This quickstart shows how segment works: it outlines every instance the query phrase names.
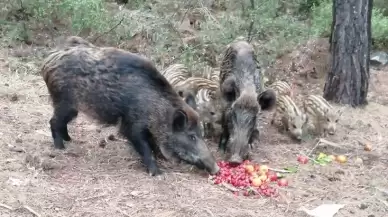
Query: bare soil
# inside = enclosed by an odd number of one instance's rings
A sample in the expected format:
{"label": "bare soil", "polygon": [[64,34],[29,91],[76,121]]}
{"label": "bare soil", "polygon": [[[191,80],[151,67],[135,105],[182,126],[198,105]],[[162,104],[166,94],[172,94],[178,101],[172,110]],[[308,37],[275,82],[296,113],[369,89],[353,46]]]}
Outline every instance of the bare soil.
{"label": "bare soil", "polygon": [[[379,189],[388,189],[388,127],[388,71],[371,71],[371,81],[368,107],[355,109],[343,107],[344,112],[335,135],[325,139],[336,145],[316,145],[316,140],[312,139],[302,143],[295,143],[269,123],[270,112],[264,113],[261,125],[261,141],[256,147],[254,160],[260,163],[265,163],[274,168],[282,168],[297,165],[296,157],[301,154],[324,152],[330,154],[344,154],[349,157],[346,164],[333,163],[324,167],[311,164],[300,166],[300,172],[286,176],[291,185],[280,190],[281,196],[275,199],[267,198],[252,199],[241,196],[237,197],[223,188],[210,184],[205,173],[183,166],[174,168],[167,162],[160,162],[167,174],[161,179],[148,176],[137,155],[122,139],[107,141],[104,148],[101,141],[109,135],[116,132],[115,128],[103,128],[82,114],[69,125],[69,132],[74,140],[65,144],[67,149],[63,151],[54,150],[49,125],[52,109],[44,82],[37,73],[38,64],[29,63],[22,58],[9,55],[8,49],[4,48],[0,54],[0,167],[0,217],[48,216],[91,216],[95,217],[118,216],[143,217],[156,216],[199,216],[239,217],[262,216],[305,216],[298,209],[302,206],[312,209],[323,203],[337,203],[346,205],[336,216],[385,216],[388,211],[388,194],[384,195]],[[322,77],[307,79],[297,73],[303,72],[303,66],[325,64],[312,57],[319,51],[327,54],[327,44],[322,43],[320,50],[316,45],[309,47],[313,54],[303,52],[304,48],[280,58],[274,71],[294,82],[296,97],[300,100],[303,94],[322,91],[324,81]],[[295,73],[287,69],[292,60],[298,66]],[[371,144],[373,148],[371,152],[364,151],[363,147],[365,143]],[[220,159],[222,158],[216,151],[216,144],[208,143],[216,155]],[[307,63],[294,59],[302,57],[307,54]],[[363,163],[356,162],[356,158],[361,158]]]}

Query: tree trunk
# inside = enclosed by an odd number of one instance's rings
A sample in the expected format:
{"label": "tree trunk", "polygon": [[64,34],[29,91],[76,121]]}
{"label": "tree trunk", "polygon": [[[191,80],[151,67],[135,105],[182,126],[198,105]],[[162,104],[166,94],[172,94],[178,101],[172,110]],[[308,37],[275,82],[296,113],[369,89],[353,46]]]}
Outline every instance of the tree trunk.
{"label": "tree trunk", "polygon": [[333,0],[333,18],[331,42],[331,69],[328,73],[323,96],[326,100],[338,103],[351,105],[353,107],[367,104],[367,96],[369,85],[369,64],[371,41],[371,19],[373,0]]}

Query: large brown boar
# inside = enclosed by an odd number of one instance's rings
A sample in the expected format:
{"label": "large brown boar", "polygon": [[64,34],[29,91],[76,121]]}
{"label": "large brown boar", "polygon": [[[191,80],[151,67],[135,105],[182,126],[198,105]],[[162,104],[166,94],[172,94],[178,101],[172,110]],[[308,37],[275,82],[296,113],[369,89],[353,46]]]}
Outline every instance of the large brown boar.
{"label": "large brown boar", "polygon": [[[171,160],[181,160],[194,165],[201,169],[206,169],[212,174],[216,174],[219,170],[214,157],[209,150],[200,133],[198,122],[198,115],[174,90],[168,82],[148,59],[126,51],[114,48],[90,46],[82,42],[82,46],[66,46],[51,53],[45,60],[41,70],[41,74],[45,81],[53,103],[54,113],[50,121],[51,130],[55,148],[61,149],[65,148],[63,140],[71,141],[66,125],[75,118],[79,111],[108,125],[119,125],[119,132],[128,139],[139,154],[151,175],[157,175],[162,173],[158,167],[152,152],[160,151],[165,158]],[[68,44],[77,44],[72,42]]]}
{"label": "large brown boar", "polygon": [[254,140],[258,139],[259,133],[257,126],[257,121],[260,110],[270,110],[276,104],[276,96],[274,91],[270,89],[261,92],[260,87],[260,74],[255,61],[253,47],[248,43],[244,41],[236,41],[229,46],[226,51],[223,58],[220,69],[220,88],[223,105],[222,128],[222,132],[219,144],[219,148],[225,152],[227,161],[234,163],[239,163],[248,158],[251,145]]}

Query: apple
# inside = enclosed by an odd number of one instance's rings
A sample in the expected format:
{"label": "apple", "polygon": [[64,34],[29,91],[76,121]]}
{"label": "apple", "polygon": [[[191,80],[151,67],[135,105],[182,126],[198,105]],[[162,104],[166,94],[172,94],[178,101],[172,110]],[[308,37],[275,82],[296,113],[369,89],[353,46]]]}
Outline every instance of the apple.
{"label": "apple", "polygon": [[304,164],[308,163],[309,160],[308,157],[301,155],[300,156],[299,155],[297,159],[298,161],[299,162],[302,164]]}
{"label": "apple", "polygon": [[267,177],[268,177],[270,181],[277,181],[278,177],[276,173],[270,171],[269,173],[268,171]]}
{"label": "apple", "polygon": [[260,169],[260,165],[257,164],[255,165],[254,166],[255,171],[259,171]]}
{"label": "apple", "polygon": [[347,157],[343,155],[338,155],[336,159],[337,161],[337,162],[341,163],[345,163],[347,161]]}
{"label": "apple", "polygon": [[252,186],[257,187],[259,187],[262,183],[261,179],[259,178],[254,178],[256,179],[252,179]]}
{"label": "apple", "polygon": [[364,150],[367,151],[371,151],[372,147],[370,144],[367,144],[364,146]]}
{"label": "apple", "polygon": [[254,172],[254,167],[251,165],[246,165],[245,167],[245,171],[250,174],[250,173]]}
{"label": "apple", "polygon": [[285,179],[283,178],[278,180],[278,185],[283,187],[284,186],[288,186],[288,181]]}
{"label": "apple", "polygon": [[263,182],[267,181],[268,177],[266,175],[262,175],[258,177],[262,182]]}
{"label": "apple", "polygon": [[336,160],[336,157],[334,155],[330,155],[328,156],[332,161]]}
{"label": "apple", "polygon": [[260,170],[261,173],[266,174],[268,171],[269,170],[267,165],[261,165],[259,170]]}
{"label": "apple", "polygon": [[258,172],[253,172],[251,173],[250,174],[252,178],[256,178],[260,176],[256,173]]}

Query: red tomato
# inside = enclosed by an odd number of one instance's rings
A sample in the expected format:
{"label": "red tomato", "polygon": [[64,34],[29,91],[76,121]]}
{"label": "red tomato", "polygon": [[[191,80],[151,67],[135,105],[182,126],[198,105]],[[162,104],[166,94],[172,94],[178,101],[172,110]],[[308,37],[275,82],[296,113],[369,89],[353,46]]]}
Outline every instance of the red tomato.
{"label": "red tomato", "polygon": [[288,181],[285,179],[283,178],[278,180],[278,185],[281,186],[288,186]]}
{"label": "red tomato", "polygon": [[299,155],[297,159],[298,161],[299,162],[303,164],[309,163],[307,162],[309,161],[308,157],[300,155],[300,157]]}

